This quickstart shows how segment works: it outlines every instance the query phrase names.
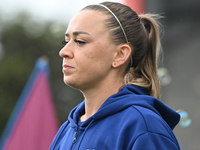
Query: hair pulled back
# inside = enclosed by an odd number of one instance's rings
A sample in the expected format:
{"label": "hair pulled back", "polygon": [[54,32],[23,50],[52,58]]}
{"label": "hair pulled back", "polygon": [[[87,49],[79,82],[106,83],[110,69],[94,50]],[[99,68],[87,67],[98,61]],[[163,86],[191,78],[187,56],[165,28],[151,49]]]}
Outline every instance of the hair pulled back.
{"label": "hair pulled back", "polygon": [[99,11],[110,16],[105,22],[105,26],[110,33],[110,37],[114,43],[117,45],[126,43],[130,45],[132,49],[132,53],[130,57],[132,57],[133,62],[127,66],[127,71],[125,74],[124,81],[125,85],[132,84],[145,88],[149,91],[150,95],[160,99],[160,87],[159,80],[157,72],[157,59],[159,55],[161,48],[159,32],[159,24],[156,19],[159,19],[159,16],[154,14],[143,14],[139,15],[129,7],[125,5],[119,3],[109,2],[104,2],[103,5],[107,7],[116,15],[120,22],[125,32],[128,39],[128,43],[127,42],[120,26],[116,19],[113,16],[107,9],[101,6],[97,5],[92,5],[86,6],[83,10],[87,9],[92,10]]}

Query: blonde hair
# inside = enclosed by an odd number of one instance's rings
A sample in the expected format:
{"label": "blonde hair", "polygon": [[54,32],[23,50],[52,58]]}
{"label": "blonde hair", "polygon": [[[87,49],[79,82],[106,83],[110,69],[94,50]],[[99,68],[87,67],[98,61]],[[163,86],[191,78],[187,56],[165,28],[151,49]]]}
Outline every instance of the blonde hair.
{"label": "blonde hair", "polygon": [[126,73],[125,78],[124,80],[125,84],[132,84],[149,89],[150,95],[160,99],[160,84],[157,71],[157,64],[160,53],[162,48],[161,49],[159,26],[160,25],[157,20],[161,17],[160,16],[155,14],[142,14],[138,16],[140,17],[145,29],[147,33],[148,51],[146,55],[139,61],[136,67],[131,67],[127,74]]}

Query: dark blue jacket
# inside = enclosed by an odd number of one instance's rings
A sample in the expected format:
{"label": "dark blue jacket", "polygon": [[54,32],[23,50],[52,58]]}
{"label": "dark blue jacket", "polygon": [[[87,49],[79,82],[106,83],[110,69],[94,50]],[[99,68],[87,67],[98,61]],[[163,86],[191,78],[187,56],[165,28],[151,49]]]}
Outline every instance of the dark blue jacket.
{"label": "dark blue jacket", "polygon": [[80,122],[80,117],[84,112],[85,101],[81,103],[70,112],[68,119],[60,128],[58,132],[51,145],[50,150],[180,150],[179,145],[174,134],[172,130],[178,123],[180,118],[179,114],[174,111],[164,104],[159,100],[153,97],[149,96],[145,90],[136,86],[129,85],[122,88],[118,93],[113,95],[106,100],[96,113],[84,122]]}

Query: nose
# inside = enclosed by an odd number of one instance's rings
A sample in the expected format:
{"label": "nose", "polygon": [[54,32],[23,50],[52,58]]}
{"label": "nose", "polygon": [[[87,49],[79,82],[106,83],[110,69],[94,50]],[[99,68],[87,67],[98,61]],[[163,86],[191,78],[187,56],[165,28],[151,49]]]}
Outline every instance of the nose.
{"label": "nose", "polygon": [[59,53],[60,57],[67,58],[73,58],[73,52],[70,47],[70,45],[67,45],[70,43],[67,44],[61,49]]}

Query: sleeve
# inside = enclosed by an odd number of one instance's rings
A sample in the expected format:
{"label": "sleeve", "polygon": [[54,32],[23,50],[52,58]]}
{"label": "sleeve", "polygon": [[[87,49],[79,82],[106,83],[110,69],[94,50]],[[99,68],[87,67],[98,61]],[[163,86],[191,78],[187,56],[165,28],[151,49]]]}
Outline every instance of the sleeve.
{"label": "sleeve", "polygon": [[153,133],[146,133],[141,135],[136,139],[136,140],[133,145],[132,148],[132,150],[180,150],[178,143],[169,138],[164,135]]}

